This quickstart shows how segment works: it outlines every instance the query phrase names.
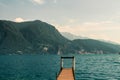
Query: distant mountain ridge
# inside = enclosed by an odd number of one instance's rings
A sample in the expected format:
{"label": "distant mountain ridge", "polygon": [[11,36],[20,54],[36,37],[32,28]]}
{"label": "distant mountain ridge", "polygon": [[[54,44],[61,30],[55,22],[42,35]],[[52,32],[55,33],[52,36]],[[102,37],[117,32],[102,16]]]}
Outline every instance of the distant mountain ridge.
{"label": "distant mountain ridge", "polygon": [[109,43],[96,40],[90,39],[80,39],[70,40],[62,36],[57,29],[53,26],[47,23],[43,22],[39,20],[23,22],[19,23],[13,22],[12,21],[0,20],[0,54],[23,54],[27,53],[32,54],[58,54],[58,53],[62,54],[77,53],[77,54],[82,53],[116,53],[120,52],[120,45],[117,45]]}
{"label": "distant mountain ridge", "polygon": [[73,34],[66,32],[61,32],[62,36],[63,36],[70,40],[81,39],[89,39],[89,38],[81,36],[77,36]]}
{"label": "distant mountain ridge", "polygon": [[[81,39],[92,39],[90,38],[81,36],[77,36],[68,32],[61,32],[62,36],[63,36],[68,39],[70,40]],[[100,39],[95,39],[99,41],[108,43],[113,44],[119,45],[120,44],[112,41],[111,41]]]}

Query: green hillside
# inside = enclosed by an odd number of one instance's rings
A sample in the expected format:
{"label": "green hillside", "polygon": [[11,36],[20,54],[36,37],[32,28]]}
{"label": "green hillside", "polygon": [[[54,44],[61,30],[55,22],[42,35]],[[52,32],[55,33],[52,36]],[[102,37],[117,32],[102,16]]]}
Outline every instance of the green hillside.
{"label": "green hillside", "polygon": [[88,39],[75,39],[77,40],[73,40],[71,44],[68,45],[69,49],[67,51],[74,53],[100,53],[98,54],[103,53],[116,53],[120,52],[120,45],[110,44],[112,43],[103,42],[98,40]]}
{"label": "green hillside", "polygon": [[59,52],[63,54],[70,53],[105,53],[116,53],[120,52],[120,45],[110,44],[112,43],[102,42],[97,40],[87,39],[77,39],[72,41],[67,39],[61,35],[55,27],[47,23],[43,22],[39,20],[23,22],[19,23],[13,22],[12,21],[0,20],[0,54],[22,54],[26,53],[33,54],[57,54]]}
{"label": "green hillside", "polygon": [[68,42],[68,40],[62,36],[61,35],[55,28],[55,27],[51,25],[44,22],[38,20],[34,21],[25,22],[21,23],[17,23],[9,21],[2,21],[1,19],[0,24],[0,53],[42,53],[40,52],[45,53],[57,53],[59,47],[62,46],[67,42]]}

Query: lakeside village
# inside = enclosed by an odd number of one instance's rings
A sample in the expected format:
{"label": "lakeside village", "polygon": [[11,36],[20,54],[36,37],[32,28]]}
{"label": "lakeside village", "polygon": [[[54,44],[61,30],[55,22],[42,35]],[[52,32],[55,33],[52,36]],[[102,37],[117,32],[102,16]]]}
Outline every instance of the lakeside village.
{"label": "lakeside village", "polygon": [[[77,51],[76,49],[75,54],[103,54],[105,53],[101,50],[95,50],[91,52],[88,52],[83,49],[79,50],[81,51]],[[46,47],[44,47],[43,50],[43,54],[50,54],[48,52],[48,48]],[[17,54],[22,54],[20,55],[24,54],[24,52],[20,50],[16,51]],[[63,54],[62,51],[59,50],[57,54],[59,54],[57,55]]]}
{"label": "lakeside village", "polygon": [[[74,53],[75,54],[104,54],[107,53],[102,50],[94,50],[90,52],[87,51],[83,49],[79,50],[75,50]],[[43,48],[42,52],[39,53],[46,54],[51,54],[48,52],[49,48],[47,47],[43,47]],[[12,54],[20,54],[20,55],[24,54],[24,51],[20,50],[17,50],[19,51],[15,51],[17,52]],[[60,48],[56,54],[61,55],[59,54],[64,54]],[[120,52],[116,53],[114,54],[120,54]],[[32,53],[35,54],[35,52]]]}
{"label": "lakeside village", "polygon": [[[76,50],[75,53],[76,54],[103,54],[105,53],[101,50],[95,50],[91,52],[88,52],[83,49],[79,50],[80,51]],[[62,54],[61,50],[60,52],[59,50],[57,54],[59,55]]]}

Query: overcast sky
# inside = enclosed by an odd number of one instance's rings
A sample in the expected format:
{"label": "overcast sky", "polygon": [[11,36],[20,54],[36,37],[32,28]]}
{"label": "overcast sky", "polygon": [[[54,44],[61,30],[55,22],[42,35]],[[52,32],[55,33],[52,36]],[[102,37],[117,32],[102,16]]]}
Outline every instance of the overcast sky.
{"label": "overcast sky", "polygon": [[82,35],[80,36],[88,37],[96,39],[102,39],[112,41],[119,43],[120,43],[120,36],[119,38],[120,32],[120,0],[0,0],[0,19],[3,20],[10,20],[19,22],[23,21],[34,20],[38,19],[53,25],[61,32],[69,32],[76,35]]}

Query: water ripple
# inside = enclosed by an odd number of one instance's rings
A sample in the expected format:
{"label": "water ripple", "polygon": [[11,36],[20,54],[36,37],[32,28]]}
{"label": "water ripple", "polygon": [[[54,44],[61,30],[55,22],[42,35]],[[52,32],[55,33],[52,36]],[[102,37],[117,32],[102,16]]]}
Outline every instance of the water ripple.
{"label": "water ripple", "polygon": [[[60,69],[60,56],[56,55],[10,55],[12,56],[7,55],[4,55],[0,56],[0,80],[56,80],[56,73],[58,73]],[[88,54],[84,55],[74,55],[76,59],[76,67],[75,74],[76,80],[120,80],[120,55],[116,54],[109,54],[111,55],[105,54],[99,55],[91,54]]]}

